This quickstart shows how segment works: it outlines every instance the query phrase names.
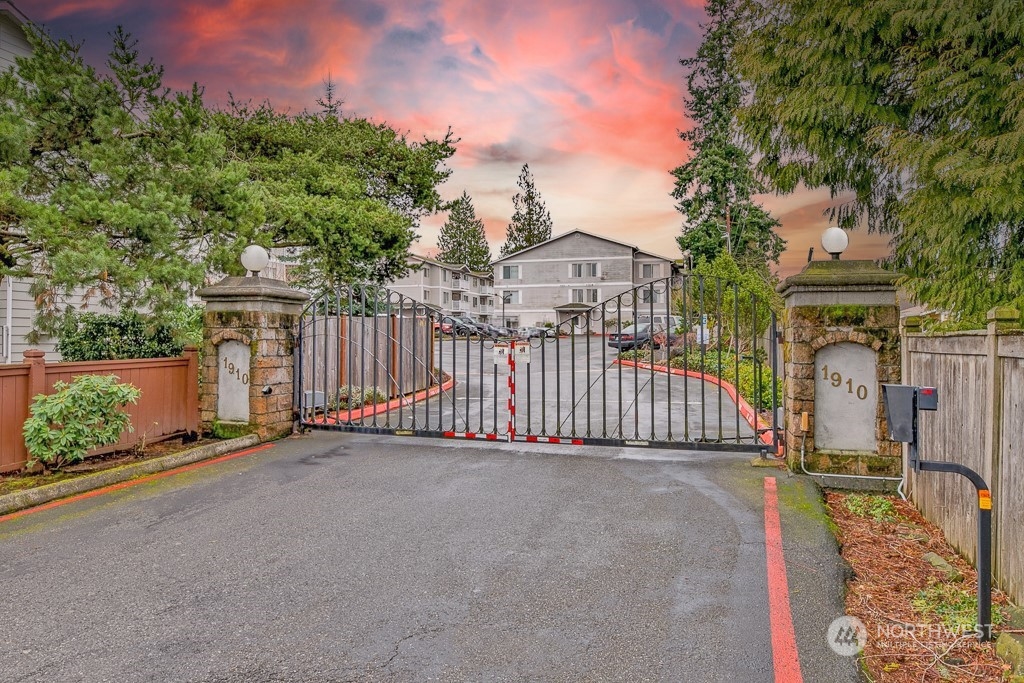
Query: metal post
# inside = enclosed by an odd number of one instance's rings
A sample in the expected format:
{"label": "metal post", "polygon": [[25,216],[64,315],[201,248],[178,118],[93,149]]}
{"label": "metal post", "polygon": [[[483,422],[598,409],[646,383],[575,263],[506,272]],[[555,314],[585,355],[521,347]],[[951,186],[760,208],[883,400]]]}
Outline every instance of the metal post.
{"label": "metal post", "polygon": [[[933,471],[959,474],[972,482],[978,492],[978,529],[977,562],[978,618],[977,629],[979,641],[992,641],[991,604],[991,513],[992,503],[990,490],[984,479],[972,469],[957,463],[918,460],[918,471]],[[917,444],[915,439],[910,446],[916,453]]]}
{"label": "metal post", "polygon": [[515,360],[514,356],[515,352],[515,339],[511,339],[509,348],[508,359],[509,376],[508,383],[509,392],[508,407],[508,442],[512,443],[515,439]]}

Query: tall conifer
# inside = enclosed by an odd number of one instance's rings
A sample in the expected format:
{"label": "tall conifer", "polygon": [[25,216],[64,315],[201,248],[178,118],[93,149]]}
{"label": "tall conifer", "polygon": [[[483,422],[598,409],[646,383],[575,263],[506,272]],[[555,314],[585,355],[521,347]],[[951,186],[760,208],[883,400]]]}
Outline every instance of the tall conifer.
{"label": "tall conifer", "polygon": [[513,197],[514,213],[507,230],[506,240],[501,249],[501,256],[504,257],[543,242],[551,238],[552,222],[550,215],[535,185],[528,164],[524,164],[518,180],[518,185],[521,191]]}
{"label": "tall conifer", "polygon": [[491,267],[491,253],[485,235],[483,222],[477,218],[470,196],[465,190],[461,197],[451,202],[448,219],[441,228],[438,240],[439,253],[436,260],[446,263],[457,265],[466,265],[473,271],[489,271]]}

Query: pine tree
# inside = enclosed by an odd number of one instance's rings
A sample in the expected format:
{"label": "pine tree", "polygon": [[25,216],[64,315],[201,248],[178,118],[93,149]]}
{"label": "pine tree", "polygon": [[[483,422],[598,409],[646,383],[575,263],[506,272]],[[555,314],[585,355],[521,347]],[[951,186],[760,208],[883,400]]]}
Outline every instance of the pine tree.
{"label": "pine tree", "polygon": [[853,228],[866,221],[869,230],[893,233],[893,264],[919,302],[956,314],[963,324],[984,324],[987,309],[1008,304],[1024,311],[1024,136],[1020,73],[1024,71],[1019,4],[988,0],[939,0],[927,3],[907,3],[902,0],[760,0],[750,5],[734,52],[738,70],[751,87],[751,96],[738,113],[745,135],[758,153],[760,169],[779,191],[826,186],[838,200],[831,211],[841,226]]}
{"label": "pine tree", "polygon": [[732,255],[737,262],[757,266],[777,261],[786,243],[773,231],[780,223],[752,200],[751,195],[765,190],[754,176],[750,155],[737,141],[735,130],[735,114],[745,94],[740,80],[732,64],[732,49],[736,39],[737,25],[736,0],[708,0],[706,11],[709,17],[703,41],[694,57],[680,60],[687,73],[686,79],[688,95],[683,102],[694,126],[679,136],[690,145],[691,159],[671,172],[677,179],[673,195],[678,202],[677,207],[684,217],[683,233],[677,240],[682,251],[691,253],[695,260],[712,262],[723,251]]}
{"label": "pine tree", "polygon": [[451,202],[449,216],[441,229],[438,239],[439,253],[436,260],[446,263],[458,265],[466,265],[473,271],[489,271],[491,267],[491,253],[485,235],[483,221],[477,218],[470,196],[465,190],[461,197]]}
{"label": "pine tree", "polygon": [[501,256],[504,257],[543,242],[551,238],[552,222],[549,212],[535,187],[533,177],[529,170],[528,164],[524,164],[517,183],[521,191],[513,197],[514,213],[507,230],[506,240],[501,249]]}

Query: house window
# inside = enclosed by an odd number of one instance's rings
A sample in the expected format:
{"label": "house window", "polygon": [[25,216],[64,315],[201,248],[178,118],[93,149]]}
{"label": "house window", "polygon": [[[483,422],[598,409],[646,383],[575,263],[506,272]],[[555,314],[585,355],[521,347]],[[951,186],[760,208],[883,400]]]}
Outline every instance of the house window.
{"label": "house window", "polygon": [[430,270],[429,266],[425,266],[422,271],[423,273],[424,278],[428,278],[429,276]]}
{"label": "house window", "polygon": [[504,292],[503,296],[505,304],[517,304],[521,303],[520,291],[516,290],[511,290]]}
{"label": "house window", "polygon": [[656,264],[642,264],[642,278],[648,279],[657,277],[658,273]]}
{"label": "house window", "polygon": [[573,289],[573,303],[598,303],[598,289],[581,289]]}
{"label": "house window", "polygon": [[446,270],[442,270],[442,280],[445,282],[449,281],[448,280],[448,271]]}
{"label": "house window", "polygon": [[472,303],[474,307],[478,306],[478,297],[473,297]]}
{"label": "house window", "polygon": [[442,292],[442,301],[445,305],[449,303],[449,293],[447,292]]}
{"label": "house window", "polygon": [[423,295],[423,297],[425,301],[429,301],[430,299],[430,291],[428,290],[424,290]]}
{"label": "house window", "polygon": [[585,263],[575,263],[571,264],[571,278],[580,278],[587,277],[592,278],[598,276],[598,264],[595,262],[589,262]]}
{"label": "house window", "polygon": [[512,280],[519,279],[519,265],[506,265],[502,267],[502,279],[507,280]]}
{"label": "house window", "polygon": [[645,288],[640,290],[641,294],[641,303],[659,303],[659,293],[649,288]]}

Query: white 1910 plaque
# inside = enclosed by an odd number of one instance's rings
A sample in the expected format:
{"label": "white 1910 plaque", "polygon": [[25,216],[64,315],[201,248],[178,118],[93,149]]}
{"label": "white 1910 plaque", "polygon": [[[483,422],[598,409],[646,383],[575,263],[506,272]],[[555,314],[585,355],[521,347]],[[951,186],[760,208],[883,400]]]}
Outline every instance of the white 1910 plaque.
{"label": "white 1910 plaque", "polygon": [[218,346],[218,397],[217,414],[220,421],[249,423],[250,346],[238,341],[226,341]]}
{"label": "white 1910 plaque", "polygon": [[876,353],[870,348],[856,343],[840,343],[823,347],[815,354],[815,374],[814,441],[816,449],[830,450],[876,451],[877,396]]}

